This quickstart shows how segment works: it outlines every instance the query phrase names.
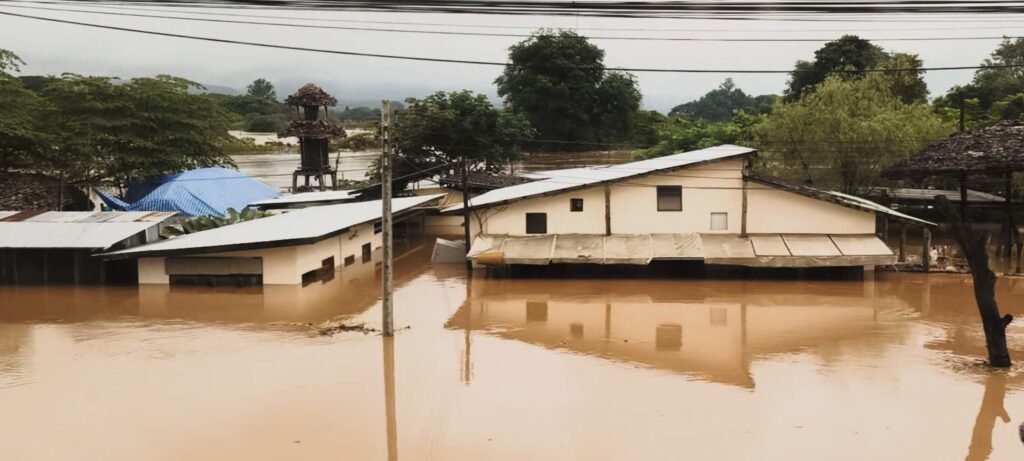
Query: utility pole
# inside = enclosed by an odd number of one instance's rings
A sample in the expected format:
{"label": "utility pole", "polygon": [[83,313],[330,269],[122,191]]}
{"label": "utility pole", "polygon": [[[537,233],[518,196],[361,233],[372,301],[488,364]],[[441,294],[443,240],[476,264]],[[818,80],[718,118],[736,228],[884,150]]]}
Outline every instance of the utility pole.
{"label": "utility pole", "polygon": [[469,200],[469,183],[468,179],[469,169],[468,162],[465,155],[463,155],[461,167],[462,190],[463,198],[463,218],[465,245],[465,249],[467,254],[466,263],[467,274],[472,272],[472,262],[468,257],[468,253],[472,244],[471,240]]}
{"label": "utility pole", "polygon": [[392,266],[393,260],[392,247],[393,243],[392,234],[392,168],[390,154],[389,128],[391,112],[389,101],[383,100],[381,111],[381,126],[382,154],[380,163],[381,171],[382,227],[382,334],[386,337],[393,336],[393,299]]}

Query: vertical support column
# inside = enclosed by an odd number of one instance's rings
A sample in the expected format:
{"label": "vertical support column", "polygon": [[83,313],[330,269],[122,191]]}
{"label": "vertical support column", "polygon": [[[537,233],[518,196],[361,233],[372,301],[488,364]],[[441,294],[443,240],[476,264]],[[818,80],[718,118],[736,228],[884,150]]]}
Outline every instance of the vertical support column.
{"label": "vertical support column", "polygon": [[967,191],[966,182],[966,174],[962,173],[959,176],[960,207],[960,215],[962,223],[967,223],[969,220],[967,215],[968,211]]}
{"label": "vertical support column", "polygon": [[381,168],[382,225],[382,335],[388,337],[393,335],[393,294],[392,277],[393,271],[392,266],[393,260],[392,209],[391,205],[392,188],[389,129],[390,117],[390,103],[386,99],[382,102],[381,119],[381,137],[383,145],[380,164]]}
{"label": "vertical support column", "polygon": [[610,237],[611,233],[611,188],[610,184],[605,183],[604,188],[604,194],[605,216],[605,235]]}
{"label": "vertical support column", "polygon": [[1003,251],[1005,258],[1011,258],[1013,247],[1015,240],[1016,227],[1012,215],[1012,196],[1013,192],[1012,183],[1012,172],[1007,172],[1005,176],[1005,208],[1006,220],[1005,247]]}
{"label": "vertical support column", "polygon": [[926,272],[930,270],[931,260],[931,256],[930,252],[931,246],[931,232],[929,228],[925,226],[922,232],[922,264],[923,268]]}
{"label": "vertical support column", "polygon": [[744,174],[742,181],[741,218],[740,236],[744,238],[747,237],[748,231],[747,231],[748,201],[748,182]]}
{"label": "vertical support column", "polygon": [[907,236],[907,223],[903,222],[901,225],[900,237],[899,246],[899,262],[906,262],[907,260],[906,248]]}
{"label": "vertical support column", "polygon": [[464,229],[465,249],[467,254],[466,263],[467,274],[472,272],[472,261],[468,258],[468,253],[472,245],[471,224],[470,218],[469,199],[468,177],[469,169],[467,160],[464,156],[461,162],[461,166],[463,205],[463,223]]}

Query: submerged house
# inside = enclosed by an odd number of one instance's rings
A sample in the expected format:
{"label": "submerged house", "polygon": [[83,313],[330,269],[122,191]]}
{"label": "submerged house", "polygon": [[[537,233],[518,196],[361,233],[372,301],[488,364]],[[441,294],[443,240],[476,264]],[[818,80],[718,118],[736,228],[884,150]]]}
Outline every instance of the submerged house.
{"label": "submerged house", "polygon": [[[311,207],[186,235],[139,247],[106,253],[104,257],[111,260],[126,259],[137,260],[139,284],[266,285],[304,285],[333,278],[336,270],[359,264],[374,264],[374,254],[381,245],[381,201],[372,201]],[[394,226],[394,241],[423,238],[423,213],[419,208],[439,199],[438,195],[398,198],[393,200]]]}
{"label": "submerged house", "polygon": [[[765,267],[875,266],[896,263],[896,256],[876,235],[876,215],[924,227],[934,224],[853,196],[802,186],[793,186],[750,174],[749,165],[755,150],[731,144],[613,166],[569,169],[533,174],[537,181],[496,189],[469,200],[471,235],[475,236],[468,257],[483,265],[526,264],[648,264],[654,260],[701,260],[708,264]],[[445,214],[463,214],[461,203],[445,208]]]}
{"label": "submerged house", "polygon": [[137,279],[136,266],[128,261],[105,261],[95,257],[98,253],[127,249],[158,240],[161,226],[176,213],[167,212],[80,212],[0,211],[0,284],[54,284],[135,283]]}

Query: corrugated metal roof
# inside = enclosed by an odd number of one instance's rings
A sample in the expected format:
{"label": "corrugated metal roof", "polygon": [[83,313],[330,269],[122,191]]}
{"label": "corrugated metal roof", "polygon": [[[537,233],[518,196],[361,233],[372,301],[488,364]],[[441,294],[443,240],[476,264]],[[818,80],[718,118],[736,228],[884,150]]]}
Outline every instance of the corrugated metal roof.
{"label": "corrugated metal roof", "polygon": [[[536,181],[494,190],[470,199],[470,208],[499,204],[534,196],[569,190],[601,183],[626,179],[721,159],[753,153],[755,149],[732,145],[721,145],[715,147],[623,164],[589,168],[579,168],[533,173],[529,177],[544,178]],[[447,208],[443,211],[448,212],[462,209],[462,203]]]}
{"label": "corrugated metal roof", "polygon": [[[350,227],[381,219],[381,200],[372,201],[310,207],[268,217],[204,231],[130,249],[109,253],[108,256],[127,257],[156,256],[171,254],[205,253],[255,248],[263,248],[311,243],[328,237]],[[440,198],[441,194],[425,196],[397,198],[393,200],[392,209],[395,214]]]}
{"label": "corrugated metal roof", "polygon": [[[885,195],[897,200],[914,200],[931,201],[938,195],[946,196],[950,201],[957,202],[960,200],[960,192],[956,190],[922,189],[904,188],[879,188],[878,190]],[[968,189],[967,194],[968,202],[1004,202],[1005,198],[997,195]]]}
{"label": "corrugated metal roof", "polygon": [[127,194],[123,200],[96,189],[97,194],[109,206],[115,209],[129,211],[173,211],[189,216],[213,215],[224,216],[229,207],[240,211],[251,202],[279,196],[280,192],[240,172],[224,168],[214,167],[196,169],[162,177],[147,183],[131,185]]}
{"label": "corrugated metal roof", "polygon": [[833,196],[839,201],[851,206],[864,209],[868,211],[885,214],[908,221],[911,221],[930,226],[936,226],[935,223],[921,219],[902,213],[869,200],[835,191],[819,189],[813,189],[819,192]]}
{"label": "corrugated metal roof", "polygon": [[249,206],[258,206],[281,205],[307,203],[326,202],[352,199],[353,197],[350,190],[337,190],[335,191],[327,191],[307,192],[285,195],[280,197],[256,201],[249,204]]}
{"label": "corrugated metal roof", "polygon": [[[119,242],[157,225],[176,213],[161,213],[157,215],[141,212],[44,212],[16,221],[0,221],[0,248],[32,248],[36,249],[51,248],[106,249]],[[0,212],[0,218],[16,216],[16,212]]]}

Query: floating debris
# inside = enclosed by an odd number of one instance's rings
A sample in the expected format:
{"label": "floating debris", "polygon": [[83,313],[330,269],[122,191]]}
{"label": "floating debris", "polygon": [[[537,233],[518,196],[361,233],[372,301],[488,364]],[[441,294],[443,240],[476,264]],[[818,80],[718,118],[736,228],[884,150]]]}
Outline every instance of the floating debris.
{"label": "floating debris", "polygon": [[318,332],[320,336],[331,336],[343,332],[360,332],[364,334],[375,333],[379,333],[380,330],[368,327],[363,323],[355,324],[347,324],[340,322],[328,322],[318,327]]}

